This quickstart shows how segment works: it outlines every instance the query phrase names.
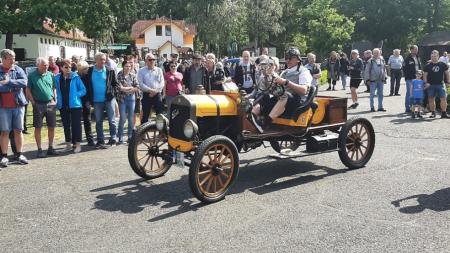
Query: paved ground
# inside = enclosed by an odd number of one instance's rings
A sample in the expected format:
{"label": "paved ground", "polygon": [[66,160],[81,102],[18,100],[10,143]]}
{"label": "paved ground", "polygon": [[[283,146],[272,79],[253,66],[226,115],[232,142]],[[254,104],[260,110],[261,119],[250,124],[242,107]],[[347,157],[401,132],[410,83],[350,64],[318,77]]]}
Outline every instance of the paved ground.
{"label": "paved ground", "polygon": [[[372,159],[364,169],[350,171],[346,170],[335,153],[299,159],[275,161],[267,157],[273,152],[270,148],[257,150],[241,156],[241,171],[232,192],[224,201],[210,205],[201,205],[190,193],[186,170],[174,166],[163,178],[146,182],[134,175],[127,162],[126,147],[115,147],[111,149],[30,161],[28,166],[13,165],[0,171],[0,252],[450,252],[450,172],[449,168],[450,120],[411,120],[403,112],[403,97],[385,97],[385,113],[369,113],[367,94],[361,93],[361,106],[349,114],[368,116],[376,130],[376,148]],[[350,96],[342,91],[335,91],[333,95]]]}

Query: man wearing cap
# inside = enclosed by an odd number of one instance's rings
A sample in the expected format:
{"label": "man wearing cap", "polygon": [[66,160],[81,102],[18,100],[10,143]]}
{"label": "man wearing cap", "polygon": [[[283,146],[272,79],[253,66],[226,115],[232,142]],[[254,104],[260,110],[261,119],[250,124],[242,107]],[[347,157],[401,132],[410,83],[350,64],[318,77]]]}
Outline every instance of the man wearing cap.
{"label": "man wearing cap", "polygon": [[151,110],[153,107],[157,115],[163,112],[163,108],[162,97],[161,93],[164,87],[164,80],[163,73],[162,69],[156,66],[156,57],[152,53],[148,53],[145,57],[146,66],[140,69],[138,73],[138,81],[140,89],[143,93],[142,98],[142,108],[143,114],[141,124],[147,122],[150,115]]}
{"label": "man wearing cap", "polygon": [[279,117],[283,114],[291,115],[300,104],[302,99],[308,92],[313,78],[309,70],[301,66],[300,51],[296,48],[290,48],[286,54],[286,61],[287,69],[282,72],[280,76],[275,78],[274,82],[278,85],[283,85],[285,89],[285,94],[287,95],[287,99],[279,99],[275,97],[272,97],[268,105],[263,105],[260,111],[253,111],[257,114],[267,115],[267,117],[263,117],[257,121],[253,120],[253,122],[258,131],[262,133],[264,129],[271,124],[272,120]]}
{"label": "man wearing cap", "polygon": [[206,69],[201,65],[201,61],[202,57],[198,54],[194,54],[193,57],[192,61],[192,65],[188,68],[186,69],[184,77],[184,84],[187,90],[185,91],[188,93],[193,94],[196,92],[197,86],[202,85],[203,83],[203,77],[206,71]]}

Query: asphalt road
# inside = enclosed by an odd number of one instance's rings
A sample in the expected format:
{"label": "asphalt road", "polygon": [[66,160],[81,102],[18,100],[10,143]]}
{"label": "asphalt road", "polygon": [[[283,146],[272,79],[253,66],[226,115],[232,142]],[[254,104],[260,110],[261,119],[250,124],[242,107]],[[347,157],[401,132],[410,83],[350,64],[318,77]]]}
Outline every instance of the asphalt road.
{"label": "asphalt road", "polygon": [[[86,151],[79,154],[32,160],[28,166],[12,165],[0,172],[0,252],[450,252],[450,158],[450,120],[435,119],[413,120],[404,114],[403,97],[385,97],[386,112],[369,113],[368,93],[360,93],[360,108],[348,112],[352,116],[368,117],[376,129],[376,147],[372,158],[365,168],[349,171],[341,163],[336,152],[298,159],[273,160],[267,156],[275,152],[269,148],[261,148],[241,156],[241,170],[234,188],[224,201],[210,205],[203,205],[191,195],[187,178],[188,170],[173,166],[166,176],[152,181],[143,181],[134,174],[128,164],[125,146],[98,151]],[[339,96],[350,96],[345,91],[321,92]],[[404,84],[400,93],[404,94]],[[33,153],[27,153],[32,159]]]}

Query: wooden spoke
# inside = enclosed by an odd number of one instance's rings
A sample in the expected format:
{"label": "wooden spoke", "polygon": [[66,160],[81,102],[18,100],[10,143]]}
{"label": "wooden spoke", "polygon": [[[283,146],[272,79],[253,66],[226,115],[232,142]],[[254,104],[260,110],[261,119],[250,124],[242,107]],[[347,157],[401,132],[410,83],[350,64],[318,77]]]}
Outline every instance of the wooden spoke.
{"label": "wooden spoke", "polygon": [[209,191],[213,180],[214,180],[214,178],[212,175],[211,178],[210,176],[205,190],[208,191]]}
{"label": "wooden spoke", "polygon": [[161,169],[161,166],[158,159],[159,157],[154,158],[156,159],[156,163],[159,169],[160,167]]}
{"label": "wooden spoke", "polygon": [[140,161],[146,157],[150,155],[149,154],[148,151],[144,156],[138,159],[138,161]]}
{"label": "wooden spoke", "polygon": [[219,183],[219,187],[221,188],[225,185],[224,184],[221,178],[221,174],[220,173],[217,177],[217,179]]}
{"label": "wooden spoke", "polygon": [[145,169],[147,164],[148,164],[149,161],[152,156],[148,156],[147,160],[146,161],[143,166],[144,170],[147,170]]}
{"label": "wooden spoke", "polygon": [[199,185],[202,186],[205,182],[209,180],[209,179],[212,175],[213,174],[209,174],[202,180],[204,181],[201,181]]}
{"label": "wooden spoke", "polygon": [[147,148],[151,148],[152,147],[148,144],[143,140],[141,140],[143,141],[138,144],[144,144]]}
{"label": "wooden spoke", "polygon": [[359,159],[359,149],[357,149],[355,150],[356,154],[356,161],[360,160]]}
{"label": "wooden spoke", "polygon": [[231,161],[231,154],[227,155],[224,159],[219,162],[222,164],[223,164],[225,160],[230,159]]}
{"label": "wooden spoke", "polygon": [[220,173],[222,175],[226,178],[227,178],[230,176],[224,172],[226,171],[221,170]]}
{"label": "wooden spoke", "polygon": [[203,175],[204,174],[211,173],[211,170],[209,169],[207,170],[203,170],[205,171],[198,172],[198,175]]}
{"label": "wooden spoke", "polygon": [[352,161],[355,154],[355,151],[351,151],[352,155],[351,154],[351,159]]}
{"label": "wooden spoke", "polygon": [[152,156],[150,164],[150,170],[153,170],[153,163],[155,158],[156,157]]}

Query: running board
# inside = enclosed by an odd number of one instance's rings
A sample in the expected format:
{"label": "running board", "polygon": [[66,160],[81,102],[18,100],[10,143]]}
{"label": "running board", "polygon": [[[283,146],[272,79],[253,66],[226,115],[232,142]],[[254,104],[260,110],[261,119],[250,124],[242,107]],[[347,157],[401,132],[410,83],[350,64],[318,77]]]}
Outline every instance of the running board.
{"label": "running board", "polygon": [[283,152],[283,150],[282,149],[281,153],[273,154],[269,155],[269,157],[277,159],[282,159],[295,158],[312,156],[314,155],[326,153],[330,153],[334,152],[339,151],[338,147],[337,149],[333,149],[319,152],[315,152],[297,151]]}

